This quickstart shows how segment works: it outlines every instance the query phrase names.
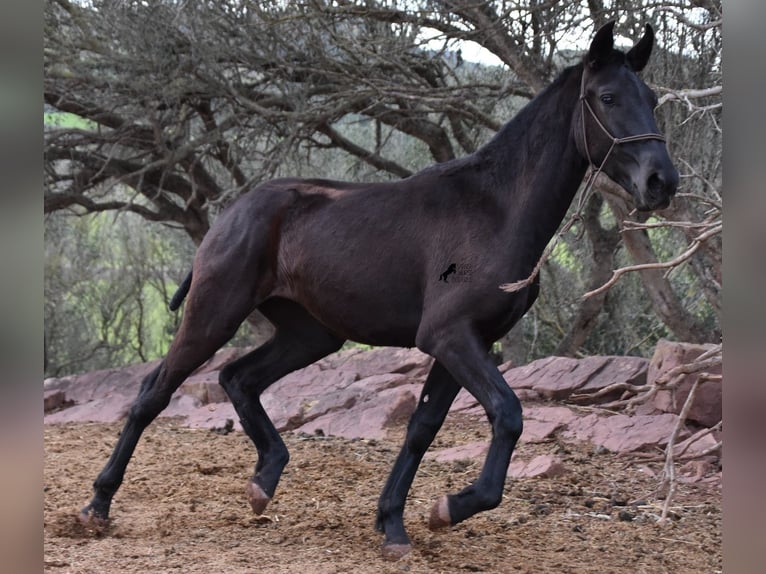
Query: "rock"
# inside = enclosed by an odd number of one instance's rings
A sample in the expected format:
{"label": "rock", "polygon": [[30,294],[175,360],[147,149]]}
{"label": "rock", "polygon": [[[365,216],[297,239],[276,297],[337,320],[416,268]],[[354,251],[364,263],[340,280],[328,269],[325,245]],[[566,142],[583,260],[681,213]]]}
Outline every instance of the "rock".
{"label": "rock", "polygon": [[214,403],[220,403],[229,402],[228,396],[219,383],[219,371],[213,372],[205,372],[191,375],[181,386],[177,392],[179,394],[184,394],[193,396],[203,405]]}
{"label": "rock", "polygon": [[396,374],[405,374],[412,378],[426,377],[434,360],[428,355],[414,348],[379,347],[370,350],[356,349],[350,349],[333,354],[315,363],[320,370],[342,370],[355,373],[360,380],[375,375],[395,373]]}
{"label": "rock", "polygon": [[[596,356],[579,360],[566,357],[550,357],[538,360],[521,367],[514,368],[505,372],[504,377],[511,387],[518,390],[529,389],[548,400],[564,400],[574,393],[592,393],[612,384],[620,382],[630,384],[645,384],[648,360],[637,357],[624,357]],[[621,393],[617,392],[599,398],[599,403],[611,400]]]}
{"label": "rock", "polygon": [[407,420],[416,406],[421,386],[414,383],[410,376],[398,373],[373,374],[357,381],[358,370],[369,373],[369,369],[347,370],[350,366],[341,362],[338,370],[322,369],[320,365],[313,365],[289,375],[268,389],[262,396],[262,403],[278,430],[295,430],[312,433],[319,428],[327,435],[335,435],[350,438],[382,438],[390,426]]}
{"label": "rock", "polygon": [[428,451],[425,456],[426,459],[434,460],[440,462],[450,462],[460,460],[464,460],[483,459],[486,455],[489,445],[488,441],[478,441],[434,451]]}
{"label": "rock", "polygon": [[464,412],[470,410],[476,410],[477,406],[481,412],[484,412],[477,400],[464,388],[459,391],[457,396],[452,405],[450,410],[454,412]]}
{"label": "rock", "polygon": [[513,368],[513,361],[509,360],[498,365],[498,370],[499,370],[501,374],[503,374],[512,368]]}
{"label": "rock", "polygon": [[151,362],[139,364],[117,369],[107,369],[55,379],[49,379],[44,382],[44,390],[62,390],[66,395],[67,399],[72,401],[76,406],[92,400],[110,397],[116,399],[120,396],[129,406],[137,395],[142,379],[159,365],[160,360]]}
{"label": "rock", "polygon": [[44,413],[48,413],[66,406],[68,406],[65,391],[58,389],[44,391]]}
{"label": "rock", "polygon": [[520,442],[525,443],[541,442],[546,440],[558,430],[564,427],[578,416],[571,409],[561,406],[531,406],[523,409],[524,426]]}
{"label": "rock", "polygon": [[680,467],[678,471],[680,480],[683,482],[690,482],[694,483],[699,482],[711,475],[715,475],[718,470],[710,461],[702,460],[693,460],[687,462]]}
{"label": "rock", "polygon": [[[315,364],[289,374],[268,388],[261,396],[261,403],[278,430],[293,430],[322,414],[320,400],[326,405],[331,403],[343,405],[338,408],[350,408],[366,393],[371,392],[358,387],[346,392],[347,388],[358,379],[356,373],[343,370],[323,370]],[[311,417],[306,414],[313,409]]]}
{"label": "rock", "polygon": [[[649,366],[647,377],[647,383],[653,384],[664,374],[676,367],[692,362],[703,353],[711,349],[714,345],[703,345],[673,342],[662,339],[657,345]],[[715,426],[722,418],[722,385],[720,381],[704,381],[698,386],[692,406],[686,419],[708,427]],[[692,373],[684,376],[674,390],[660,390],[655,396],[653,403],[654,407],[663,412],[679,414],[695,381],[699,378],[699,373]],[[712,374],[722,374],[722,369],[720,364],[713,368],[705,371]]]}
{"label": "rock", "polygon": [[507,473],[507,476],[515,478],[526,478],[541,477],[550,478],[563,474],[566,470],[561,459],[553,455],[546,454],[538,456],[529,461],[524,461],[517,459],[512,460]]}
{"label": "rock", "polygon": [[217,429],[226,428],[228,419],[234,422],[233,429],[239,431],[243,431],[239,418],[232,404],[230,403],[212,403],[208,405],[198,407],[190,408],[184,413],[185,419],[185,425],[191,428]]}
{"label": "rock", "polygon": [[[352,349],[333,354],[314,364],[289,374],[266,390],[261,397],[264,408],[280,431],[291,430],[352,438],[384,438],[391,428],[405,426],[417,404],[423,382],[434,360],[415,349],[376,348],[372,350]],[[509,363],[501,366],[505,378],[524,402],[524,428],[521,444],[548,441],[555,435],[560,439],[592,442],[599,448],[622,452],[665,445],[678,418],[674,413],[646,414],[635,416],[590,414],[586,416],[568,406],[539,403],[541,397],[551,400],[598,389],[619,381],[640,385],[647,361],[628,357],[597,357],[580,360],[553,357],[515,368]],[[159,360],[151,363],[44,381],[45,423],[76,421],[113,422],[124,418],[134,401],[143,378],[158,366]],[[223,429],[232,427],[241,430],[239,418],[218,381],[219,369],[228,362],[244,355],[248,349],[224,349],[199,369],[183,384],[161,416],[183,417],[185,425],[198,428]],[[483,458],[488,447],[488,440],[428,454],[436,460]],[[547,476],[557,472],[551,459],[532,460],[526,463],[517,462],[513,472],[526,476]],[[458,395],[451,410],[487,419],[484,410],[470,394],[463,390]],[[717,436],[706,436],[690,446],[689,453],[699,453],[716,444]],[[679,439],[678,449],[684,448],[689,433],[685,429]],[[487,440],[492,435],[487,426]]]}
{"label": "rock", "polygon": [[129,397],[123,394],[113,393],[106,397],[90,400],[49,414],[44,417],[45,424],[72,422],[116,422],[124,418],[127,414],[134,397]]}
{"label": "rock", "polygon": [[296,429],[299,432],[314,434],[320,431],[324,436],[338,436],[346,438],[356,438],[379,439],[385,437],[389,428],[404,423],[408,420],[415,408],[417,403],[416,393],[420,390],[416,384],[385,389],[377,393],[371,393],[364,399],[344,410],[330,410],[310,420]]}
{"label": "rock", "polygon": [[568,396],[585,382],[580,376],[575,379],[570,375],[578,368],[579,360],[565,357],[548,357],[537,360],[523,366],[511,369],[505,373],[504,377],[510,386],[515,389],[533,389],[546,399],[560,399]]}
{"label": "rock", "polygon": [[[624,383],[632,385],[646,385],[649,360],[642,357],[622,356],[612,356],[610,357],[588,357],[582,360],[583,362],[594,361],[599,367],[583,386],[578,388],[578,393],[593,393],[615,383]],[[618,399],[623,391],[616,391],[599,397],[598,402],[606,402]],[[603,358],[608,359],[602,362],[597,360]]]}
{"label": "rock", "polygon": [[[679,418],[673,414],[666,413],[657,415],[642,415],[630,416],[622,414],[603,416],[596,414],[591,414],[574,419],[563,433],[563,437],[572,440],[590,442],[599,448],[603,448],[612,452],[630,452],[646,448],[665,445]],[[689,434],[684,428],[681,433],[682,438]]]}
{"label": "rock", "polygon": [[720,438],[714,434],[708,434],[702,435],[704,429],[684,440],[676,443],[674,453],[679,456],[682,454],[687,455],[697,456],[710,451],[717,445]]}

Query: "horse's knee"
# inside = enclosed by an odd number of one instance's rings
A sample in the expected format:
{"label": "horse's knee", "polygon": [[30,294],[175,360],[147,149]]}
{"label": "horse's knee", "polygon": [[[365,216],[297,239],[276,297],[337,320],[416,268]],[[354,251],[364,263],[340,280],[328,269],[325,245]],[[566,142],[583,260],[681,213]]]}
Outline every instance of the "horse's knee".
{"label": "horse's knee", "polygon": [[494,436],[508,439],[516,443],[523,432],[523,419],[521,403],[512,391],[510,396],[504,398],[500,405],[494,409],[492,413],[489,413],[493,428]]}
{"label": "horse's knee", "polygon": [[157,393],[148,393],[140,395],[131,407],[128,413],[129,418],[145,426],[152,422],[170,403],[171,394]]}
{"label": "horse's knee", "polygon": [[245,378],[242,372],[242,367],[236,361],[225,366],[219,373],[219,383],[229,397],[233,402],[245,392],[244,384]]}
{"label": "horse's knee", "polygon": [[163,411],[169,404],[173,389],[168,389],[164,376],[164,372],[160,366],[148,375],[142,382],[139,394],[128,412],[128,417],[140,424],[147,425]]}

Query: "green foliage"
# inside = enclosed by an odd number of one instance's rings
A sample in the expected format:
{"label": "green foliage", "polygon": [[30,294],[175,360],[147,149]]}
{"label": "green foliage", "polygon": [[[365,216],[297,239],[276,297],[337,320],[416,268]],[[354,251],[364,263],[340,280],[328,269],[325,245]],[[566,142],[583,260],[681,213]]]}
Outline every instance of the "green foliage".
{"label": "green foliage", "polygon": [[167,304],[178,280],[188,269],[192,248],[184,234],[160,227],[148,229],[138,216],[131,214],[97,214],[85,218],[58,213],[46,219],[45,307],[46,375],[51,376],[117,366],[158,358],[166,352],[181,315],[168,311]]}
{"label": "green foliage", "polygon": [[64,112],[44,112],[43,117],[45,127],[53,127],[61,129],[70,129],[93,130],[97,128],[97,124],[89,120],[72,113]]}

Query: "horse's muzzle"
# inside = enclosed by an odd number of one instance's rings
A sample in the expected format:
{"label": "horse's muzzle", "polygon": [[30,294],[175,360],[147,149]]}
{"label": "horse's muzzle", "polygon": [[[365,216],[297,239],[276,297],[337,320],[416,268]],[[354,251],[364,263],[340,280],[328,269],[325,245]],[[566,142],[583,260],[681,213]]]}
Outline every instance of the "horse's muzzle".
{"label": "horse's muzzle", "polygon": [[679,182],[679,175],[677,170],[672,166],[652,171],[646,179],[642,189],[637,189],[638,193],[634,195],[636,202],[636,206],[639,211],[649,211],[665,209],[669,206],[672,198],[676,193]]}

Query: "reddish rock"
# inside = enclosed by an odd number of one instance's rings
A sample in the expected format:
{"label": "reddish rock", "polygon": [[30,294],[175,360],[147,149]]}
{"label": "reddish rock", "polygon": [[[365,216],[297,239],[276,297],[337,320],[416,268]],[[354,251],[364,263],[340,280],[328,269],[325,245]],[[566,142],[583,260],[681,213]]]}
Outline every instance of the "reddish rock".
{"label": "reddish rock", "polygon": [[[464,389],[461,389],[451,407],[450,411],[459,412],[463,414],[475,416],[486,416],[485,410],[472,395]],[[526,404],[542,400],[540,396],[535,390],[522,388],[513,390],[524,407],[524,415],[526,418]]]}
{"label": "reddish rock", "polygon": [[190,395],[196,398],[201,404],[206,405],[212,403],[220,403],[229,402],[228,396],[219,383],[219,371],[205,372],[192,375],[182,384],[177,393]]}
{"label": "reddish rock", "polygon": [[703,460],[692,460],[684,464],[678,469],[679,477],[682,482],[690,482],[694,483],[699,482],[712,475],[716,475],[718,468],[709,461]]}
{"label": "reddish rock", "polygon": [[[599,356],[579,360],[566,357],[550,357],[538,360],[523,366],[511,369],[505,372],[504,377],[513,389],[531,389],[546,400],[564,400],[574,393],[592,393],[614,383],[644,384],[648,362],[643,358]],[[611,400],[615,396],[605,396],[602,401]]]}
{"label": "reddish rock", "polygon": [[[321,399],[328,403],[340,399],[342,404],[350,404],[350,396],[357,397],[365,393],[364,389],[355,389],[344,395],[343,391],[356,381],[357,374],[343,370],[321,370],[318,365],[312,365],[289,374],[268,388],[261,396],[261,403],[279,431],[295,429],[308,422],[307,412],[313,408],[314,419],[321,414],[316,408]],[[358,398],[353,398],[354,404]]]}
{"label": "reddish rock", "polygon": [[158,366],[159,360],[120,369],[108,369],[61,378],[46,380],[44,384],[46,391],[57,390],[64,392],[66,396],[68,407],[46,415],[44,419],[45,423],[76,422],[115,422],[124,418],[138,394],[142,379]]}
{"label": "reddish rock", "polygon": [[[414,410],[432,359],[416,350],[380,348],[367,351],[358,349],[341,352],[286,376],[263,393],[262,403],[279,430],[295,430],[354,438],[383,438],[392,427],[405,425]],[[524,429],[521,440],[528,443],[548,440],[557,432],[563,438],[589,441],[613,451],[628,451],[665,444],[677,420],[674,414],[627,416],[582,415],[569,407],[546,404],[524,404]],[[45,422],[87,421],[110,422],[123,418],[135,399],[142,380],[159,362],[45,381]],[[592,359],[548,358],[517,369],[509,366],[505,376],[522,400],[571,396],[572,392],[590,391],[618,381],[641,381],[641,361],[630,358],[601,357]],[[184,417],[184,425],[201,428],[241,428],[238,417],[219,384],[217,368],[244,354],[247,350],[223,350],[186,381],[161,416]],[[445,452],[428,455],[444,459],[485,457],[487,441]],[[466,391],[461,391],[453,405],[453,410],[485,417],[482,407]],[[524,475],[549,475],[552,471],[540,470],[545,458],[530,467],[528,462],[520,472]],[[701,452],[714,444],[718,437],[708,436],[692,446],[690,452]],[[689,432],[683,431],[677,448],[682,448]]]}
{"label": "reddish rock", "polygon": [[[577,418],[570,422],[567,428],[563,433],[564,438],[577,441],[586,441],[613,452],[629,452],[647,448],[665,445],[677,423],[678,416],[666,413],[657,415],[643,415],[631,416],[620,414],[606,416],[592,414]],[[684,428],[681,433],[682,439],[689,434]]]}
{"label": "reddish rock", "polygon": [[505,362],[498,365],[498,370],[499,370],[501,374],[503,374],[509,370],[514,367],[513,361],[509,360]]}
{"label": "reddish rock", "polygon": [[[589,379],[578,389],[577,393],[593,393],[615,383],[626,383],[632,385],[642,385],[646,384],[649,360],[641,357],[621,356],[612,356],[608,357],[587,357],[581,361],[586,362],[594,361],[599,367]],[[599,397],[598,402],[608,402],[619,398],[623,391],[616,391]],[[607,359],[602,362],[598,359]]]}
{"label": "reddish rock", "polygon": [[466,390],[464,388],[459,391],[457,396],[451,407],[450,411],[465,411],[469,409],[473,409],[479,405],[478,401]]}
{"label": "reddish rock", "polygon": [[327,412],[310,420],[295,430],[311,434],[320,432],[325,435],[338,436],[348,438],[370,438],[379,439],[385,437],[390,427],[404,423],[408,420],[415,408],[417,403],[416,392],[420,391],[417,385],[407,385],[385,389],[377,393],[370,393],[365,400],[360,401],[346,410],[335,410]]}
{"label": "reddish rock", "polygon": [[517,397],[523,404],[542,400],[542,397],[535,390],[531,389],[516,389],[515,393]]}
{"label": "reddish rock", "polygon": [[578,416],[569,408],[560,406],[530,406],[523,409],[524,426],[520,442],[525,443],[541,442],[551,437],[555,432],[565,427]]}
{"label": "reddish rock", "polygon": [[67,401],[65,391],[58,389],[53,390],[44,391],[44,414],[58,409],[66,405]]}
{"label": "reddish rock", "polygon": [[460,460],[472,460],[485,458],[490,443],[486,441],[477,441],[461,445],[427,452],[424,458],[440,462],[450,462]]}
{"label": "reddish rock", "polygon": [[405,374],[411,377],[426,377],[434,360],[428,355],[415,348],[378,347],[370,350],[356,349],[349,349],[329,356],[316,363],[320,370],[341,370],[353,372],[360,379],[375,375],[395,373],[400,374]]}
{"label": "reddish rock", "polygon": [[540,455],[529,461],[524,461],[514,458],[511,463],[507,472],[507,476],[515,478],[529,478],[538,477],[549,478],[561,475],[566,472],[566,470],[561,459],[553,455]]}
{"label": "reddish rock", "polygon": [[523,431],[520,439],[520,443],[528,443],[543,442],[552,436],[562,425],[561,423],[546,421],[540,421],[533,419],[525,419]]}
{"label": "reddish rock", "polygon": [[169,404],[162,412],[160,416],[163,417],[187,417],[189,412],[203,406],[203,405],[195,396],[182,394],[180,395],[175,395],[171,400]]}
{"label": "reddish rock", "polygon": [[[661,340],[657,345],[649,366],[647,377],[647,382],[652,384],[669,371],[675,367],[693,362],[699,356],[713,347],[713,345],[701,345],[685,343],[678,343],[665,340]],[[686,418],[707,427],[713,426],[722,419],[722,385],[720,381],[704,381],[698,386],[692,406]],[[663,412],[679,414],[694,383],[700,377],[698,372],[685,375],[674,390],[661,390],[655,395],[653,406]],[[722,374],[721,364],[713,368],[705,371],[712,374]]]}
{"label": "reddish rock", "polygon": [[[681,455],[690,456],[697,456],[711,451],[718,443],[720,439],[720,435],[716,436],[716,433],[702,434],[705,431],[700,431],[682,441],[676,443],[674,452],[677,456]],[[711,454],[717,454],[714,450]]]}
{"label": "reddish rock", "polygon": [[536,405],[530,405],[523,409],[524,418],[547,422],[553,422],[559,425],[567,425],[579,416],[571,408],[564,406]]}
{"label": "reddish rock", "polygon": [[63,390],[68,398],[76,404],[81,404],[90,400],[121,396],[126,398],[129,404],[137,395],[143,378],[156,368],[160,360],[150,362],[117,369],[107,369],[56,379],[49,379],[44,382],[44,390]]}
{"label": "reddish rock", "polygon": [[570,384],[563,393],[555,393],[556,390],[561,391],[560,381],[577,368],[578,360],[564,357],[548,357],[531,362],[526,365],[510,369],[503,376],[513,389],[533,388],[543,396],[550,399],[555,395],[567,396],[573,391]]}
{"label": "reddish rock", "polygon": [[233,421],[233,430],[243,431],[239,418],[231,403],[212,403],[208,405],[188,409],[185,414],[185,425],[191,428],[218,429],[225,427],[228,420]]}
{"label": "reddish rock", "polygon": [[134,398],[129,397],[122,394],[113,393],[106,397],[90,400],[49,414],[44,417],[45,424],[72,422],[118,422],[126,416]]}

